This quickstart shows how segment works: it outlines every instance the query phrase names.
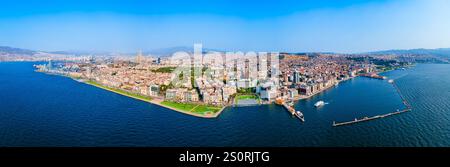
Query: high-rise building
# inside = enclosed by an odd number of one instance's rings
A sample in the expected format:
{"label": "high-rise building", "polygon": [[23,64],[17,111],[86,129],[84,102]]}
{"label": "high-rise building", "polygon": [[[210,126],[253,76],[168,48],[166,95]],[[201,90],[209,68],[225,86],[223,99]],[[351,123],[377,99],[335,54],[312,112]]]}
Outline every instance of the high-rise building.
{"label": "high-rise building", "polygon": [[235,59],[233,61],[233,70],[231,71],[237,72],[238,68],[238,61],[239,60]]}
{"label": "high-rise building", "polygon": [[143,59],[144,59],[142,53],[141,49],[136,56],[135,62],[138,63],[142,63]]}
{"label": "high-rise building", "polygon": [[261,62],[260,57],[258,54],[256,57],[257,61],[256,59],[257,65],[256,63],[257,71],[258,73],[261,69],[260,68],[260,60]]}
{"label": "high-rise building", "polygon": [[47,69],[50,70],[53,68],[52,62],[51,59],[50,59],[47,65]]}
{"label": "high-rise building", "polygon": [[271,64],[272,59],[272,55],[271,53],[267,53],[267,75],[268,77],[272,77],[272,62]]}
{"label": "high-rise building", "polygon": [[250,60],[246,59],[244,63],[244,67],[243,78],[245,79],[249,79],[250,77],[250,66],[249,68],[250,64]]}
{"label": "high-rise building", "polygon": [[293,74],[293,83],[300,83],[300,72],[296,70],[295,70]]}

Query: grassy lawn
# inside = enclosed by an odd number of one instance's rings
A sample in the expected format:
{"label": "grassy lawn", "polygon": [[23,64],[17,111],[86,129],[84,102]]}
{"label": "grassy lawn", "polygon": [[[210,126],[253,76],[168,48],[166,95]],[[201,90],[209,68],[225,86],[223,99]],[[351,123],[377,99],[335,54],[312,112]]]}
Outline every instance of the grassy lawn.
{"label": "grassy lawn", "polygon": [[171,73],[177,68],[175,67],[162,67],[157,69],[151,70],[152,72],[167,73]]}
{"label": "grassy lawn", "polygon": [[257,95],[253,94],[240,94],[242,95],[237,95],[235,99],[235,103],[238,104],[240,100],[249,100],[253,99],[257,101],[257,103],[260,103],[261,102],[259,97]]}
{"label": "grassy lawn", "polygon": [[123,95],[134,98],[146,101],[151,101],[152,99],[150,97],[134,93],[130,92],[115,88],[108,87],[98,83],[94,81],[86,81],[87,84],[93,85],[101,88],[107,90]]}
{"label": "grassy lawn", "polygon": [[187,103],[180,103],[168,101],[164,101],[160,104],[167,106],[178,109],[184,111],[191,112],[197,114],[205,115],[209,113],[216,113],[222,109],[219,107],[204,105],[195,104]]}
{"label": "grassy lawn", "polygon": [[259,98],[255,95],[238,95],[237,98],[238,100],[253,99],[257,99]]}
{"label": "grassy lawn", "polygon": [[166,106],[178,109],[184,111],[189,111],[193,109],[193,108],[197,106],[197,104],[181,103],[174,102],[168,101],[165,101],[161,102],[161,104]]}
{"label": "grassy lawn", "polygon": [[204,105],[200,105],[198,106],[191,112],[195,113],[202,114],[204,115],[209,113],[213,114],[211,113],[216,113],[222,109],[220,107],[210,106]]}
{"label": "grassy lawn", "polygon": [[[168,101],[164,101],[160,103],[160,104],[180,110],[197,114],[203,115],[216,113],[221,110],[221,107],[211,106],[207,105],[203,105],[187,103],[180,103]],[[149,97],[145,96],[119,89],[105,86],[94,81],[86,81],[86,83],[106,90],[123,95],[137,99],[139,99],[145,101],[150,101],[153,100]]]}

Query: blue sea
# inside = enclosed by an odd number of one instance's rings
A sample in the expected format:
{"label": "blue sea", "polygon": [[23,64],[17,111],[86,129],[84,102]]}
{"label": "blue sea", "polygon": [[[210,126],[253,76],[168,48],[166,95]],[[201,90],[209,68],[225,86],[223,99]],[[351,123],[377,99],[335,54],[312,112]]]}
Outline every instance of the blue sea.
{"label": "blue sea", "polygon": [[[399,95],[393,86],[386,81],[360,77],[346,81],[310,99],[298,101],[294,106],[304,113],[306,121],[302,123],[297,118],[293,117],[282,107],[275,105],[266,105],[243,107],[232,107],[225,109],[217,119],[205,119],[186,115],[144,102],[136,100],[113,93],[64,77],[34,72],[32,62],[1,62],[0,70],[0,146],[280,146],[284,147],[363,146],[392,146],[396,147],[411,146],[450,146],[450,65],[440,64],[419,64],[413,68],[388,72],[383,75],[395,80],[402,93],[412,106],[411,112],[348,126],[332,127],[333,121],[341,122],[363,117],[387,113],[405,108]],[[321,99],[328,104],[320,108],[316,108],[312,105]]]}

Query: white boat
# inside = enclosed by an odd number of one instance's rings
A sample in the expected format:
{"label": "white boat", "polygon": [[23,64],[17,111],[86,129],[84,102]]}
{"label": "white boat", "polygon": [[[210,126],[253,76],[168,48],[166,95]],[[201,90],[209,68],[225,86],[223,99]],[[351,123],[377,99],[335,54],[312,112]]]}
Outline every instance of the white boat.
{"label": "white boat", "polygon": [[305,121],[304,116],[300,111],[296,111],[294,115],[298,118],[303,122]]}
{"label": "white boat", "polygon": [[395,80],[391,79],[387,81],[390,83],[393,83],[394,81]]}
{"label": "white boat", "polygon": [[323,101],[319,101],[314,104],[315,107],[319,107],[325,105],[325,102]]}

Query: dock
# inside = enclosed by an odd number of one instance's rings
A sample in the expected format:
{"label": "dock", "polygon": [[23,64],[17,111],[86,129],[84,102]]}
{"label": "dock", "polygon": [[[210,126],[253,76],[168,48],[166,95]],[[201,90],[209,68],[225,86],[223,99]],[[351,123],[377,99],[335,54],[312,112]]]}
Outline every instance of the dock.
{"label": "dock", "polygon": [[400,90],[395,82],[392,82],[392,84],[400,96],[404,105],[409,109],[411,109],[411,106],[404,97],[402,93],[401,94]]}
{"label": "dock", "polygon": [[366,117],[359,119],[355,118],[354,120],[350,121],[337,123],[334,121],[333,120],[333,125],[334,127],[339,126],[348,125],[361,122],[373,120],[395,115],[410,111],[412,110],[408,108],[403,110],[390,113],[386,114],[378,115],[371,117]]}
{"label": "dock", "polygon": [[302,112],[300,111],[295,111],[295,109],[291,106],[290,106],[285,102],[282,100],[278,100],[277,99],[276,104],[281,105],[289,112],[294,116],[301,120],[303,122],[305,122],[304,116]]}
{"label": "dock", "polygon": [[374,73],[370,73],[372,74],[361,74],[360,76],[371,78],[383,80],[387,78],[388,77],[382,76],[381,75]]}
{"label": "dock", "polygon": [[392,84],[401,98],[402,102],[406,107],[406,109],[402,110],[398,110],[395,112],[388,113],[386,114],[378,115],[370,117],[366,117],[358,119],[356,117],[354,120],[350,121],[343,122],[337,123],[334,120],[332,126],[335,127],[339,126],[348,125],[356,123],[368,121],[378,119],[387,117],[403,113],[413,110],[411,106],[403,95],[398,87],[395,82],[392,82]]}

